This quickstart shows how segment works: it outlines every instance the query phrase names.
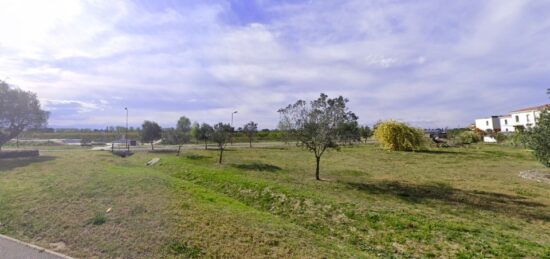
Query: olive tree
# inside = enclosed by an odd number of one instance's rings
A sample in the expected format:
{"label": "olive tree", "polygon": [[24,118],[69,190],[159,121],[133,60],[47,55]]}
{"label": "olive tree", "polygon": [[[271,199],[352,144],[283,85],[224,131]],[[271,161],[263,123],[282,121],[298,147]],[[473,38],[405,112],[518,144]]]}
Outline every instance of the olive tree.
{"label": "olive tree", "polygon": [[346,107],[347,99],[341,96],[331,99],[325,94],[321,94],[318,99],[307,103],[306,101],[300,100],[293,104],[289,105],[285,108],[278,110],[282,117],[281,119],[287,125],[294,130],[299,145],[305,148],[314,154],[316,162],[315,178],[320,181],[320,161],[322,156],[326,150],[331,148],[335,149],[339,149],[338,141],[340,138],[340,129],[342,124],[351,123],[359,118]]}
{"label": "olive tree", "polygon": [[367,143],[368,139],[368,138],[372,136],[372,132],[371,128],[367,125],[366,125],[359,127],[359,131],[360,137],[365,139],[365,143]]}
{"label": "olive tree", "polygon": [[41,106],[36,94],[16,88],[11,87],[6,83],[0,80],[0,148],[11,139],[18,137],[20,133],[27,129],[36,128],[46,127],[49,113],[41,109]]}
{"label": "olive tree", "polygon": [[353,142],[358,142],[361,140],[360,129],[357,120],[353,120],[345,123],[341,123],[338,128],[339,132],[339,134],[340,142],[345,144],[352,145]]}
{"label": "olive tree", "polygon": [[252,148],[252,143],[253,139],[257,132],[257,123],[250,121],[249,123],[245,124],[242,131],[245,133],[248,138],[249,142],[250,148]]}
{"label": "olive tree", "polygon": [[152,150],[154,150],[154,141],[158,140],[162,138],[162,129],[156,122],[148,121],[144,121],[143,125],[142,123],[141,139],[143,143],[150,143],[151,145]]}
{"label": "olive tree", "polygon": [[177,155],[179,156],[181,151],[182,145],[189,142],[190,141],[191,123],[190,119],[184,116],[182,116],[178,121],[176,127],[174,136],[175,136],[176,143],[178,144],[178,151]]}
{"label": "olive tree", "polygon": [[201,141],[204,141],[205,146],[205,150],[209,149],[208,148],[208,140],[211,139],[214,129],[213,127],[206,123],[202,123],[198,129],[197,132],[197,139]]}
{"label": "olive tree", "polygon": [[225,124],[220,122],[213,127],[212,138],[211,136],[212,139],[217,145],[220,152],[219,160],[219,164],[222,164],[223,152],[227,143],[230,139],[233,131],[233,129],[229,124]]}

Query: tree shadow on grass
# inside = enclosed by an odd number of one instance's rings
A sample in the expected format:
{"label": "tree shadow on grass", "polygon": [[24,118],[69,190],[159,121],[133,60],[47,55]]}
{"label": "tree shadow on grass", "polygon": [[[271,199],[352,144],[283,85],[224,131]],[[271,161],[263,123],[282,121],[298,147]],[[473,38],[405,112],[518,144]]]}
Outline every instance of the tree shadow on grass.
{"label": "tree shadow on grass", "polygon": [[274,172],[282,170],[283,169],[279,167],[274,165],[263,163],[258,163],[254,162],[256,163],[240,164],[234,164],[232,165],[233,167],[245,170],[262,171]]}
{"label": "tree shadow on grass", "polygon": [[432,200],[444,202],[450,204],[463,205],[475,209],[491,211],[515,217],[531,220],[542,220],[550,223],[550,211],[546,205],[528,200],[524,197],[505,194],[472,190],[474,191],[461,190],[445,184],[428,184],[422,185],[392,181],[380,181],[371,183],[344,182],[349,186],[358,190],[373,194],[382,195],[393,195],[405,201],[413,203],[420,203]]}
{"label": "tree shadow on grass", "polygon": [[201,160],[209,158],[211,158],[210,156],[206,156],[195,154],[188,154],[183,156],[186,158],[192,160]]}
{"label": "tree shadow on grass", "polygon": [[469,154],[467,152],[457,151],[452,151],[436,149],[431,149],[433,150],[425,150],[413,151],[417,153],[434,154],[440,154],[457,155],[465,155]]}
{"label": "tree shadow on grass", "polygon": [[0,172],[3,172],[11,170],[19,167],[23,167],[27,166],[31,164],[45,162],[50,161],[55,159],[55,157],[51,156],[39,156],[39,157],[17,158],[4,159],[0,159]]}

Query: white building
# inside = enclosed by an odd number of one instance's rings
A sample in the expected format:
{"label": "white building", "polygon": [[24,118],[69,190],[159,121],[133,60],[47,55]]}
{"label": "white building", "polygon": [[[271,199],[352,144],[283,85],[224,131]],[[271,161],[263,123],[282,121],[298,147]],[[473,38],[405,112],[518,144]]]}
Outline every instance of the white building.
{"label": "white building", "polygon": [[489,118],[477,119],[475,120],[475,124],[476,128],[480,129],[484,131],[490,130],[495,131],[500,131],[500,129],[501,129],[499,116],[492,116]]}
{"label": "white building", "polygon": [[540,106],[530,107],[518,110],[512,112],[508,115],[500,116],[493,116],[489,118],[480,119],[476,119],[475,127],[485,131],[490,130],[497,132],[497,131],[504,132],[514,132],[517,127],[530,128],[536,126],[537,121],[542,111],[547,108],[550,108],[550,104]]}

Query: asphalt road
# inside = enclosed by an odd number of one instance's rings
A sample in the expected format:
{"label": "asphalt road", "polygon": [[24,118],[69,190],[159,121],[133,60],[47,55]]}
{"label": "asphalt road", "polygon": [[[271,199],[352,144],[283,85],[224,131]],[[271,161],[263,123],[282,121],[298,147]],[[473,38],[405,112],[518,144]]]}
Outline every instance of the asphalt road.
{"label": "asphalt road", "polygon": [[71,258],[51,251],[46,250],[42,248],[13,239],[6,236],[0,235],[0,259],[38,259],[69,259]]}

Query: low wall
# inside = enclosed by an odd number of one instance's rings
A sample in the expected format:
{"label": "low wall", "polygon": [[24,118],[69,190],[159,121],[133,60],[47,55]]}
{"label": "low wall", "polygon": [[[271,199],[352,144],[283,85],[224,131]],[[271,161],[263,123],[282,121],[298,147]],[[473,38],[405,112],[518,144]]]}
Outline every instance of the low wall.
{"label": "low wall", "polygon": [[39,151],[37,150],[18,150],[16,151],[0,151],[0,159],[13,158],[36,157],[40,156],[39,155]]}

